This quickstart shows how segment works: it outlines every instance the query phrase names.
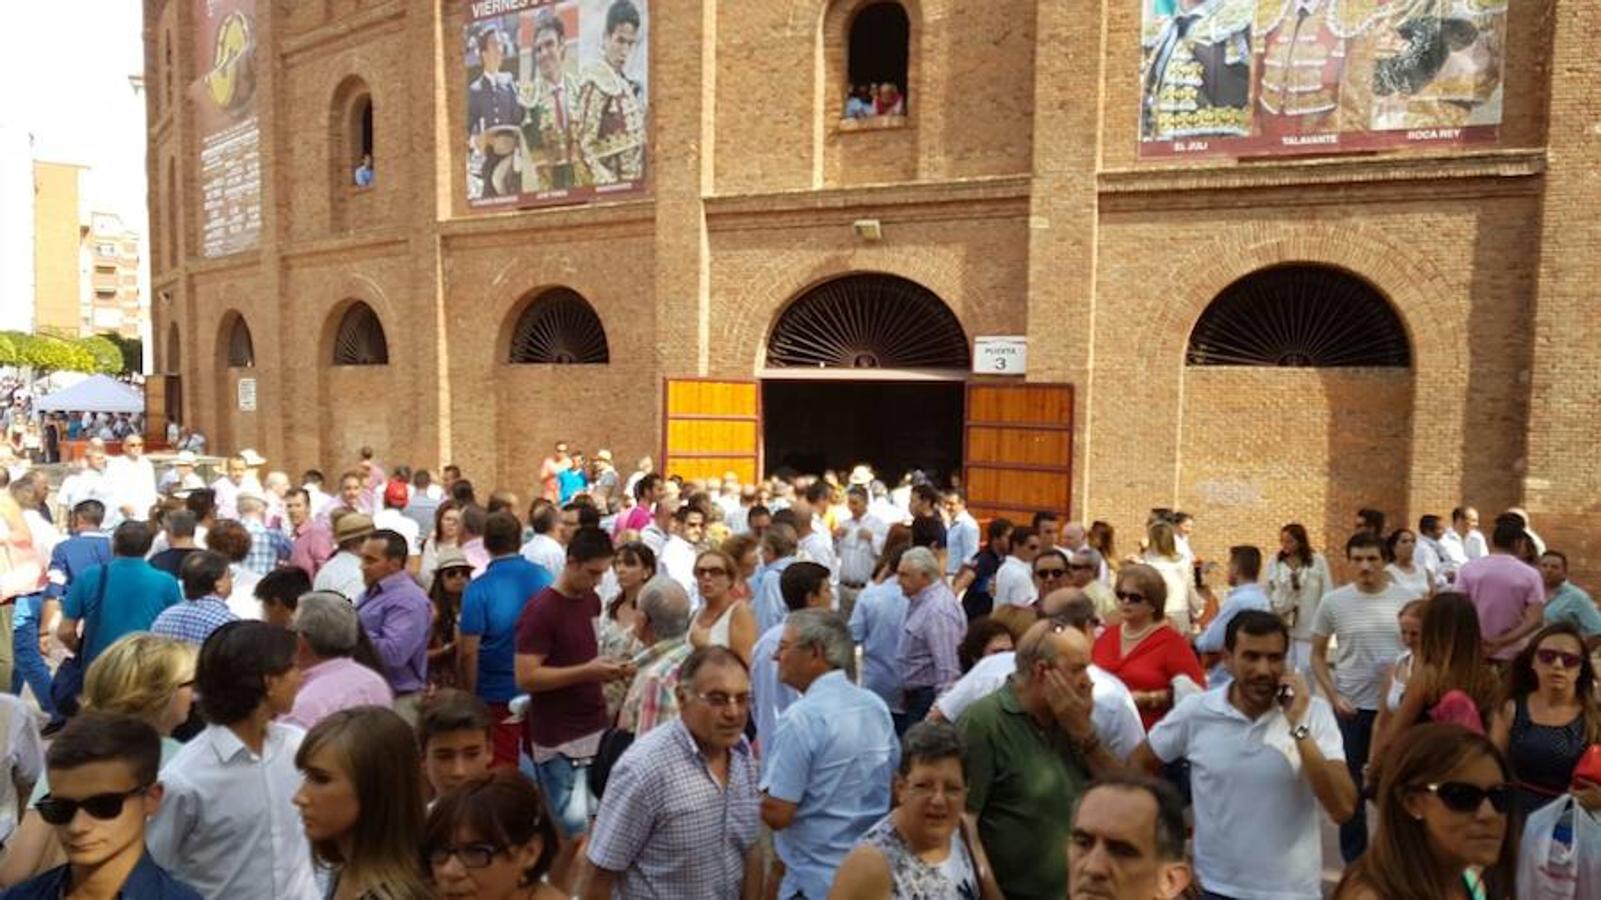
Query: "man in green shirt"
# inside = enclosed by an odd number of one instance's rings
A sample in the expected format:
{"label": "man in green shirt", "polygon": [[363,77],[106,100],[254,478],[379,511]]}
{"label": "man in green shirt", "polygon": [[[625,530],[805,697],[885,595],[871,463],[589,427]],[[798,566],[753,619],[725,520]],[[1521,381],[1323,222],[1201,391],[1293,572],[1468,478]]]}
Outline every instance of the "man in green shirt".
{"label": "man in green shirt", "polygon": [[1037,623],[1023,636],[1016,651],[1017,671],[1001,689],[972,705],[956,723],[965,743],[964,767],[968,784],[968,809],[978,817],[980,836],[1005,897],[1011,900],[1059,900],[1067,895],[1066,847],[1073,808],[1091,779],[1123,773],[1123,765],[1102,743],[1091,725],[1092,689],[1088,673],[1092,647],[1083,632],[1054,619]]}

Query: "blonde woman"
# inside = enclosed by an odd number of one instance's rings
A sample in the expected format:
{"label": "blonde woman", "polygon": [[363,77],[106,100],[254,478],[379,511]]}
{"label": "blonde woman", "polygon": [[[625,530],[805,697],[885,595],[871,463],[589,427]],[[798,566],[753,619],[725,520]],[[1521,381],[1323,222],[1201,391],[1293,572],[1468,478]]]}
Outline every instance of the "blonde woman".
{"label": "blonde woman", "polygon": [[1192,634],[1191,619],[1203,609],[1202,600],[1194,584],[1192,567],[1185,556],[1179,553],[1175,528],[1168,520],[1160,519],[1151,523],[1147,533],[1148,543],[1142,561],[1160,574],[1166,587],[1165,607],[1161,614],[1169,626],[1187,638]]}
{"label": "blonde woman", "polygon": [[[188,719],[193,699],[193,682],[195,677],[196,647],[185,642],[144,632],[136,632],[120,638],[99,655],[87,670],[81,700],[83,709],[130,715],[151,725],[162,737],[161,760],[163,764],[182,746],[170,736],[173,729]],[[35,813],[25,816],[8,845],[4,863],[0,867],[0,887],[10,887],[68,861],[52,828]],[[31,810],[34,802],[49,793],[48,776],[41,775],[29,804]]]}

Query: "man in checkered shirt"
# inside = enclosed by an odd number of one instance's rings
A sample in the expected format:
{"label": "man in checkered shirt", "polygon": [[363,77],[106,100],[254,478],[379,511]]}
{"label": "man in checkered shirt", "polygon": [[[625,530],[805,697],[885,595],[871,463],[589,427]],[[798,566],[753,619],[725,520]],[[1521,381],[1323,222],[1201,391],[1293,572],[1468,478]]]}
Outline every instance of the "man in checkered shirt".
{"label": "man in checkered shirt", "polygon": [[293,550],[292,544],[282,531],[268,527],[265,521],[268,504],[263,495],[249,488],[240,490],[236,500],[240,521],[250,536],[250,547],[242,563],[245,568],[262,575],[269,573],[281,563],[288,560]]}
{"label": "man in checkered shirt", "polygon": [[737,900],[747,877],[759,878],[758,852],[755,848],[759,815],[758,768],[743,733],[750,703],[750,682],[745,663],[729,649],[713,646],[694,651],[681,667],[677,692],[681,718],[642,735],[623,755],[610,775],[588,843],[587,857],[596,870],[588,895],[625,898],[678,897]]}
{"label": "man in checkered shirt", "polygon": [[220,626],[237,619],[223,598],[231,594],[233,582],[227,559],[217,552],[208,550],[193,553],[185,558],[180,568],[181,580],[185,601],[168,607],[159,614],[149,628],[152,633],[177,639],[199,646]]}

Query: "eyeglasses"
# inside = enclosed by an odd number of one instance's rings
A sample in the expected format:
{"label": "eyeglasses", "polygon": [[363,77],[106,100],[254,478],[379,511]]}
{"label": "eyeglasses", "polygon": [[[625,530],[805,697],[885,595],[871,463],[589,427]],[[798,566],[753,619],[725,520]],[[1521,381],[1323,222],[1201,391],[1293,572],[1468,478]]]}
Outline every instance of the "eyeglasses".
{"label": "eyeglasses", "polygon": [[505,848],[493,844],[483,843],[475,843],[457,847],[443,846],[431,849],[428,853],[428,859],[432,867],[441,867],[447,864],[452,855],[459,860],[463,867],[470,869],[483,869],[492,864],[496,855],[500,854]]}
{"label": "eyeglasses", "polygon": [[1476,813],[1480,808],[1487,798],[1496,814],[1507,814],[1512,796],[1512,788],[1506,783],[1485,788],[1462,782],[1443,782],[1418,786],[1417,790],[1433,793],[1447,809],[1457,813],[1466,814]]}
{"label": "eyeglasses", "polygon": [[469,578],[471,574],[471,569],[458,569],[445,570],[441,572],[441,576],[447,578]]}
{"label": "eyeglasses", "polygon": [[1535,654],[1536,659],[1541,665],[1554,666],[1560,661],[1564,669],[1577,669],[1582,665],[1583,659],[1577,654],[1551,649],[1538,649]]}
{"label": "eyeglasses", "polygon": [[727,569],[720,567],[697,567],[692,570],[694,577],[698,578],[718,576],[723,576],[728,574]]}
{"label": "eyeglasses", "polygon": [[733,695],[716,692],[711,693],[697,693],[692,695],[702,702],[714,708],[720,709],[733,707],[748,708],[752,701],[752,694],[746,693]]}
{"label": "eyeglasses", "polygon": [[1040,578],[1048,580],[1065,577],[1067,570],[1062,568],[1041,568],[1035,570],[1035,575]]}
{"label": "eyeglasses", "polygon": [[965,785],[936,785],[921,783],[909,783],[903,788],[904,793],[912,797],[925,800],[941,794],[947,800],[956,801],[966,795],[967,789]]}
{"label": "eyeglasses", "polygon": [[62,798],[47,795],[39,800],[35,806],[42,819],[52,825],[64,825],[71,822],[80,808],[87,812],[91,817],[100,820],[111,820],[121,815],[125,801],[129,797],[141,795],[148,791],[150,785],[143,785],[124,792],[99,794],[77,800]]}
{"label": "eyeglasses", "polygon": [[1146,598],[1144,594],[1139,592],[1119,591],[1114,593],[1118,600],[1127,603],[1141,603],[1146,602]]}

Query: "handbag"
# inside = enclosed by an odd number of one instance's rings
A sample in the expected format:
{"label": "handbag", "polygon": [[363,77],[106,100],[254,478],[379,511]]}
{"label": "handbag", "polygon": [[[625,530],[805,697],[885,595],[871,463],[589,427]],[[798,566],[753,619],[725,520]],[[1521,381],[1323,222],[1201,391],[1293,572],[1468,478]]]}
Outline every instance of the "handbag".
{"label": "handbag", "polygon": [[100,581],[92,605],[85,608],[83,618],[84,630],[78,651],[60,663],[56,671],[50,688],[51,698],[59,717],[70,718],[79,712],[79,697],[84,685],[86,666],[83,660],[84,652],[90,640],[90,631],[93,615],[103,604],[109,576],[109,565],[102,565]]}
{"label": "handbag", "polygon": [[1516,879],[1516,895],[1519,900],[1564,900],[1594,897],[1601,888],[1601,821],[1586,811],[1569,795],[1564,795],[1532,813],[1525,825],[1521,841]]}

